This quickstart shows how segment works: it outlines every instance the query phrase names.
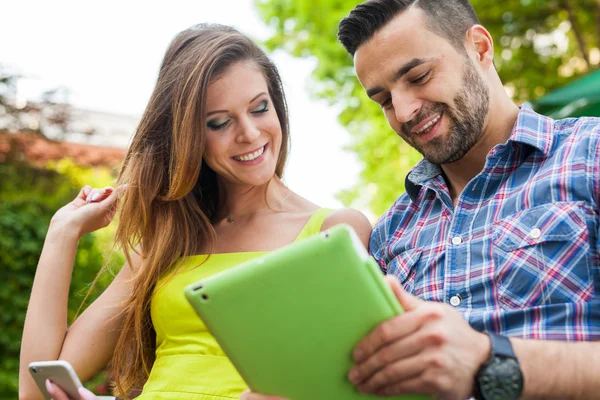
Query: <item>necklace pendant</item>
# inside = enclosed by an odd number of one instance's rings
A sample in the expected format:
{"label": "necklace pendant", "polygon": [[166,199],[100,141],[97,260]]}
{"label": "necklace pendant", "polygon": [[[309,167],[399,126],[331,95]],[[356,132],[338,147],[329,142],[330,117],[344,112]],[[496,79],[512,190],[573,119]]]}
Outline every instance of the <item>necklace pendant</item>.
{"label": "necklace pendant", "polygon": [[233,219],[230,217],[227,218],[227,223],[233,223]]}

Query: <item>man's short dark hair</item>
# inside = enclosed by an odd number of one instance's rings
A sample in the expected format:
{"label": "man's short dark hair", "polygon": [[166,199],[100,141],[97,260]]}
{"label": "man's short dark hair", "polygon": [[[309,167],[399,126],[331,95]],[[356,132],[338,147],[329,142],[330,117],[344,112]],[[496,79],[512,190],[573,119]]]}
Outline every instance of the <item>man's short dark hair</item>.
{"label": "man's short dark hair", "polygon": [[479,24],[477,15],[468,0],[369,0],[355,7],[339,24],[338,39],[353,57],[358,47],[373,37],[375,33],[383,27],[396,16],[414,6],[424,11],[428,19],[427,27],[436,34],[447,39],[457,50],[464,51],[464,41],[466,32],[474,25]]}

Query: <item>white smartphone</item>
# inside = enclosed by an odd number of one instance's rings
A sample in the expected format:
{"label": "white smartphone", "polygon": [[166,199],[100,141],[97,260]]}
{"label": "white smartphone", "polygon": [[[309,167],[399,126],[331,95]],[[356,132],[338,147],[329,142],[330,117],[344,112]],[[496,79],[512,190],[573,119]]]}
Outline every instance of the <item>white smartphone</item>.
{"label": "white smartphone", "polygon": [[67,361],[61,360],[55,360],[53,361],[33,362],[29,364],[29,371],[46,400],[51,400],[52,396],[47,392],[45,384],[46,379],[50,379],[54,383],[62,388],[69,397],[74,400],[81,399],[77,390],[83,386],[72,367]]}

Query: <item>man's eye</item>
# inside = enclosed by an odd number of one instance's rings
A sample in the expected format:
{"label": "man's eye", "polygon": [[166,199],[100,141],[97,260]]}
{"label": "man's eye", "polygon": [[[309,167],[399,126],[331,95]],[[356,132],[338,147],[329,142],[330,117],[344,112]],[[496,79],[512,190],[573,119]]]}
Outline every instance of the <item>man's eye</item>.
{"label": "man's eye", "polygon": [[429,78],[430,74],[431,71],[429,71],[411,81],[411,83],[416,84],[422,84]]}
{"label": "man's eye", "polygon": [[392,100],[391,97],[388,97],[382,104],[381,102],[381,107],[385,109],[389,108],[392,104]]}

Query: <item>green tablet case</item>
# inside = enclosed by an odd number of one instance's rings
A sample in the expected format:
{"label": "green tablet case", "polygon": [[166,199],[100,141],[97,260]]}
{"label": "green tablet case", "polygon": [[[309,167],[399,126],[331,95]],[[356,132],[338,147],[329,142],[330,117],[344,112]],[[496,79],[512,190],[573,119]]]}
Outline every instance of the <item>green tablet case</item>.
{"label": "green tablet case", "polygon": [[[282,396],[292,400],[361,400],[377,398],[372,395],[360,394],[346,377],[353,364],[352,352],[356,344],[378,324],[402,312],[401,308],[375,261],[368,254],[352,229],[345,225],[339,225],[325,232],[295,243],[185,287],[185,296],[212,333],[249,387],[255,392]],[[428,399],[424,395],[397,396],[400,399]]]}

